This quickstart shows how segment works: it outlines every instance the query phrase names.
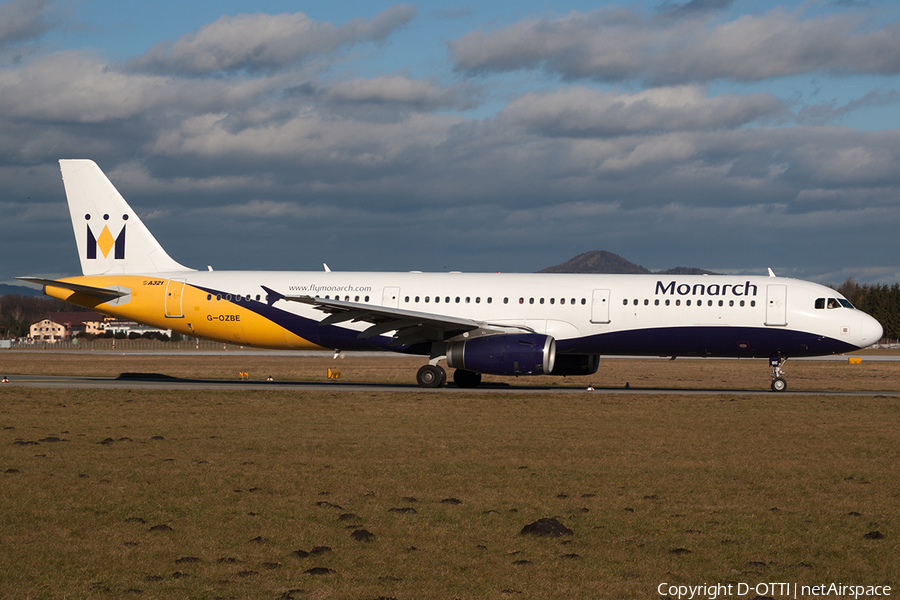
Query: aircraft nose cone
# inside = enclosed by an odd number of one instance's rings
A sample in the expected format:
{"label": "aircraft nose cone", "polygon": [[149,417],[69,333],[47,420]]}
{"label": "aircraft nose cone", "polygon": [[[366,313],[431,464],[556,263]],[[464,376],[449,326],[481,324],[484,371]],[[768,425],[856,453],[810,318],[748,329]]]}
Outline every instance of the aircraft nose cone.
{"label": "aircraft nose cone", "polygon": [[863,348],[876,343],[880,340],[883,334],[883,327],[878,321],[869,315],[863,314],[860,326],[860,347]]}

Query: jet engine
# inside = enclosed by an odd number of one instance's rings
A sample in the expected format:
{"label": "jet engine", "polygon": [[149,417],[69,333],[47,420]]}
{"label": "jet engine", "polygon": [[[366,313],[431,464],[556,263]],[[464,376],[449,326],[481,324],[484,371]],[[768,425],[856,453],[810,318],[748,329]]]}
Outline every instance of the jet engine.
{"label": "jet engine", "polygon": [[555,364],[550,375],[569,376],[573,376],[590,375],[596,373],[599,367],[600,355],[577,355],[557,354]]}
{"label": "jet engine", "polygon": [[556,357],[556,344],[553,337],[540,334],[529,333],[525,334],[502,334],[448,343],[446,354],[448,367],[487,374],[502,375],[539,375],[550,374],[553,370]]}

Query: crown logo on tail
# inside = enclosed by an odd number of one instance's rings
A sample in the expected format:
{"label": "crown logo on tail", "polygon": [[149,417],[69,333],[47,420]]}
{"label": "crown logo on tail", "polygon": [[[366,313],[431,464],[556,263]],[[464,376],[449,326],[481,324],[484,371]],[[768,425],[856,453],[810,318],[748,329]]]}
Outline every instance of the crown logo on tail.
{"label": "crown logo on tail", "polygon": [[111,250],[114,248],[114,259],[122,260],[125,259],[125,255],[126,225],[124,223],[117,237],[114,238],[107,225],[105,225],[99,237],[95,236],[89,224],[86,225],[87,235],[87,259],[96,259],[98,247],[104,258],[108,258]]}

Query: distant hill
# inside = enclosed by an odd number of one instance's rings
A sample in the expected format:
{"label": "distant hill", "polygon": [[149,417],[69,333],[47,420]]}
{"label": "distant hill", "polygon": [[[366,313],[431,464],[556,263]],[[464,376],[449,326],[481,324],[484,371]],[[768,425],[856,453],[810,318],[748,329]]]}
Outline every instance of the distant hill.
{"label": "distant hill", "polygon": [[[612,252],[598,250],[582,253],[563,263],[543,269],[539,273],[574,273],[597,274],[649,274],[654,273],[644,267],[633,263]],[[656,273],[670,275],[692,275],[713,274],[717,273],[697,268],[685,267],[676,267]]]}
{"label": "distant hill", "polygon": [[657,272],[656,274],[685,275],[716,275],[719,273],[692,267],[679,267],[681,266]]}
{"label": "distant hill", "polygon": [[24,286],[4,284],[0,284],[0,296],[12,294],[21,296],[34,297],[42,296],[42,290],[38,288],[33,288]]}

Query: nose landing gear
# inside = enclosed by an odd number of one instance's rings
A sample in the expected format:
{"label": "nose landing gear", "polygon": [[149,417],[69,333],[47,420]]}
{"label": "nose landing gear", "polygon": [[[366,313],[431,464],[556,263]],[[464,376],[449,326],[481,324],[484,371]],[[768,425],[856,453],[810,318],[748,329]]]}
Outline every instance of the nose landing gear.
{"label": "nose landing gear", "polygon": [[775,356],[770,358],[769,363],[772,377],[771,388],[773,392],[780,392],[785,391],[787,387],[787,383],[783,376],[784,376],[784,372],[782,368],[788,357]]}

